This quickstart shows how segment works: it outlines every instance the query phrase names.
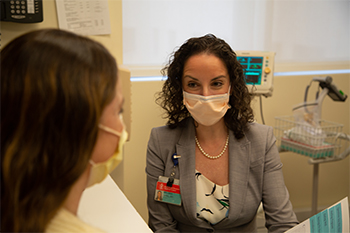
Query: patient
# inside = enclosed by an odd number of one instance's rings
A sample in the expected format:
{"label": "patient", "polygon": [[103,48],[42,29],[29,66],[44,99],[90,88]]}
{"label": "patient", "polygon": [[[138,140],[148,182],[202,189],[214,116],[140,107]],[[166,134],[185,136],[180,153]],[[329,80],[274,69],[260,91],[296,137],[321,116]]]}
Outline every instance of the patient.
{"label": "patient", "polygon": [[84,189],[102,181],[121,161],[122,148],[127,136],[121,115],[123,102],[120,80],[117,76],[117,64],[111,54],[100,44],[90,39],[57,29],[44,29],[25,34],[13,40],[1,51],[1,179],[1,232],[100,232],[102,231],[81,221],[77,216],[78,207]]}

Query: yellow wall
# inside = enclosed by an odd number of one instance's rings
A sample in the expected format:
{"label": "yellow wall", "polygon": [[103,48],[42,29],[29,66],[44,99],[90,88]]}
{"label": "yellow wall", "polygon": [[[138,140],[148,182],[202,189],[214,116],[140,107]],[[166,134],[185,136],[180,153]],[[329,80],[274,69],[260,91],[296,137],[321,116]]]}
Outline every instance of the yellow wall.
{"label": "yellow wall", "polygon": [[[2,47],[8,43],[12,39],[22,34],[36,29],[49,28],[58,28],[58,23],[56,11],[56,5],[54,0],[44,0],[43,3],[43,17],[44,19],[42,23],[26,24],[7,22],[1,21],[1,32],[2,36],[1,41],[1,45]],[[96,40],[102,43],[109,49],[112,54],[117,60],[118,64],[123,64],[122,57],[122,0],[109,0],[108,3],[110,12],[111,30],[111,35],[94,36],[90,36],[91,38]]]}
{"label": "yellow wall", "polygon": [[[115,170],[112,175],[131,202],[144,219],[148,220],[146,200],[146,177],[145,172],[147,143],[151,128],[164,125],[166,121],[161,118],[162,111],[155,103],[155,93],[161,90],[162,81],[154,82],[133,82],[131,86],[131,96],[126,105],[131,106],[131,134],[130,141],[126,143],[125,150],[124,163]],[[274,77],[275,88],[272,97],[263,98],[263,111],[265,123],[272,126],[276,123],[273,117],[292,114],[291,110],[294,105],[302,102],[305,88],[313,76],[299,76],[297,77]],[[311,208],[312,166],[307,163],[308,158],[294,153],[286,152],[280,154],[284,165],[283,170],[287,187],[291,195],[291,200],[295,208]],[[319,190],[319,207],[327,206],[349,195],[349,158],[341,161],[320,165]],[[122,64],[122,0],[109,0],[110,15],[112,34],[104,36],[92,36],[92,38],[104,44],[117,59],[118,64]],[[54,0],[44,0],[44,22],[37,24],[18,24],[6,22],[1,22],[2,46],[15,37],[25,32],[39,28],[58,27],[55,4]],[[344,103],[335,102],[326,97],[323,106],[322,118],[331,121],[344,124],[343,132],[349,134],[350,116],[350,98]],[[339,88],[349,95],[350,91],[350,74],[331,75]],[[253,105],[257,121],[261,123],[259,101],[255,98]],[[336,69],[349,68],[349,64],[328,64],[327,69]],[[301,67],[287,67],[286,70],[297,70]],[[314,92],[310,91],[309,99],[312,99]],[[283,71],[281,66],[274,70]],[[311,68],[320,68],[324,70],[325,66]]]}

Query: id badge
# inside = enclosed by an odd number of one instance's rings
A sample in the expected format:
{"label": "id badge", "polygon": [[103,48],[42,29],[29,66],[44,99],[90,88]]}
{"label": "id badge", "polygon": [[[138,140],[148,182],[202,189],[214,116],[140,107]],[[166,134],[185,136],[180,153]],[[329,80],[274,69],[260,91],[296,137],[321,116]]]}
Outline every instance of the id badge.
{"label": "id badge", "polygon": [[154,199],[157,201],[176,205],[181,206],[181,196],[180,191],[179,180],[175,178],[171,187],[167,186],[167,183],[169,179],[169,177],[159,176],[156,187],[156,190]]}

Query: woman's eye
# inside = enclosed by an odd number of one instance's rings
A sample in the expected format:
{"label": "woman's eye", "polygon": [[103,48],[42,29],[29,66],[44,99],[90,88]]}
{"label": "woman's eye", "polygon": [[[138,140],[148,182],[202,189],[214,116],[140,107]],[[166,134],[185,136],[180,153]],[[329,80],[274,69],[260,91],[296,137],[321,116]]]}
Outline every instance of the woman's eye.
{"label": "woman's eye", "polygon": [[215,87],[220,87],[224,84],[221,82],[215,82],[211,84]]}
{"label": "woman's eye", "polygon": [[191,82],[186,85],[191,88],[197,87],[197,84],[192,82]]}

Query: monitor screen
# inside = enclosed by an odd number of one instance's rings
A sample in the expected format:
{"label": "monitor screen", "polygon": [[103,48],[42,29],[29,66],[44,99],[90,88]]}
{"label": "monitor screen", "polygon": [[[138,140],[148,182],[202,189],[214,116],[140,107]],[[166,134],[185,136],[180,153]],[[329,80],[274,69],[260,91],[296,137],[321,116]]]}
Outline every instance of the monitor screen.
{"label": "monitor screen", "polygon": [[246,85],[251,93],[255,95],[264,95],[265,97],[272,96],[273,87],[274,65],[274,61],[275,53],[267,51],[236,51],[237,60],[243,67],[245,75],[246,81],[245,79]]}
{"label": "monitor screen", "polygon": [[237,56],[237,59],[243,67],[245,71],[246,77],[246,84],[251,85],[261,85],[262,83],[263,63],[263,57],[247,56]]}

